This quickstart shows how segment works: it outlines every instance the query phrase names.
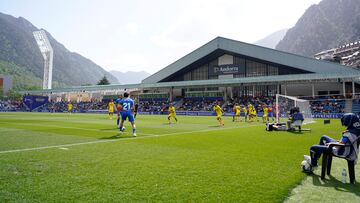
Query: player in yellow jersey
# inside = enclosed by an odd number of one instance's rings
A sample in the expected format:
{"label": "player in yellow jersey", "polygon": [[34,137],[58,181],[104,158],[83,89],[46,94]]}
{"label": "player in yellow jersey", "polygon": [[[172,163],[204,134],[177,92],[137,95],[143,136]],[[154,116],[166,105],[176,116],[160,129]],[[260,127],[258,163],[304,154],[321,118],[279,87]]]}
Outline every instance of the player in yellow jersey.
{"label": "player in yellow jersey", "polygon": [[250,113],[253,109],[254,108],[252,104],[249,102],[248,105],[248,112]]}
{"label": "player in yellow jersey", "polygon": [[169,124],[171,124],[171,120],[169,119],[174,118],[176,122],[176,124],[178,120],[177,120],[175,108],[172,104],[170,104],[168,112],[169,112],[168,118]]}
{"label": "player in yellow jersey", "polygon": [[215,112],[217,117],[216,118],[218,121],[221,127],[224,127],[224,123],[222,119],[222,115],[223,111],[217,102],[216,104],[213,108],[213,109]]}
{"label": "player in yellow jersey", "polygon": [[70,101],[67,105],[69,115],[70,114],[71,114],[73,107],[72,103]]}
{"label": "player in yellow jersey", "polygon": [[263,117],[262,118],[264,123],[267,123],[268,121],[268,109],[266,105],[264,105],[263,108]]}
{"label": "player in yellow jersey", "polygon": [[254,111],[253,113],[254,109],[253,105],[249,102],[248,105],[248,110],[247,108],[248,112],[248,121],[252,122],[254,118]]}
{"label": "player in yellow jersey", "polygon": [[249,121],[253,122],[253,120],[254,122],[256,118],[258,121],[257,117],[257,113],[255,108],[251,108],[251,109],[250,111],[250,107],[248,111],[249,111]]}
{"label": "player in yellow jersey", "polygon": [[115,105],[112,99],[111,99],[109,103],[108,104],[108,109],[109,119],[112,119],[113,118],[114,110]]}
{"label": "player in yellow jersey", "polygon": [[244,113],[244,122],[246,122],[248,117],[248,111],[245,105],[243,107],[242,105],[242,110]]}
{"label": "player in yellow jersey", "polygon": [[237,102],[234,107],[234,117],[233,121],[237,121],[237,122],[241,120],[240,116],[241,108]]}

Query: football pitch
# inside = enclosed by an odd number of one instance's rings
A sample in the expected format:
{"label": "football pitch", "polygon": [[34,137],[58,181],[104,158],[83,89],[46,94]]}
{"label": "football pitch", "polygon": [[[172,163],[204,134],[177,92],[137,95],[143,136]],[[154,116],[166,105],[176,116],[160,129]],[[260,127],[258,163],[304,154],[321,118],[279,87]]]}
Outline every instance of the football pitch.
{"label": "football pitch", "polygon": [[[355,201],[360,202],[360,188],[358,182],[354,185],[341,183],[341,168],[347,168],[345,161],[334,159],[332,176],[320,181],[320,168],[316,170],[314,175],[308,176],[300,171],[300,164],[304,154],[309,154],[309,147],[318,142],[321,135],[325,134],[338,139],[344,129],[338,120],[331,120],[331,124],[325,126],[321,120],[306,126],[311,132],[298,133],[282,132],[267,132],[262,122],[245,123],[233,122],[231,117],[225,117],[225,128],[219,127],[215,117],[200,117],[178,116],[179,122],[169,126],[166,115],[138,115],[136,120],[137,130],[137,137],[133,138],[130,125],[127,121],[125,133],[120,133],[116,125],[115,116],[111,121],[106,114],[90,114],[10,113],[0,113],[0,202],[76,202],[80,201],[103,202],[264,202],[274,202],[291,201],[295,202],[326,201],[351,197]],[[356,180],[360,181],[360,168],[358,163],[356,167]]]}

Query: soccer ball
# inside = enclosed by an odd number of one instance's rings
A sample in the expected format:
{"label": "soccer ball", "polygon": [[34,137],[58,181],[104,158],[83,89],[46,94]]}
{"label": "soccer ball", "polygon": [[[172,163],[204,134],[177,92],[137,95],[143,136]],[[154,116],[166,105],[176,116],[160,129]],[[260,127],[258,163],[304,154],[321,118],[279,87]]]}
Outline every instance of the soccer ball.
{"label": "soccer ball", "polygon": [[304,159],[301,163],[301,167],[304,172],[308,172],[311,171],[311,166],[309,162],[305,160]]}
{"label": "soccer ball", "polygon": [[125,130],[125,126],[123,126],[122,129],[119,130],[122,132],[126,131]]}

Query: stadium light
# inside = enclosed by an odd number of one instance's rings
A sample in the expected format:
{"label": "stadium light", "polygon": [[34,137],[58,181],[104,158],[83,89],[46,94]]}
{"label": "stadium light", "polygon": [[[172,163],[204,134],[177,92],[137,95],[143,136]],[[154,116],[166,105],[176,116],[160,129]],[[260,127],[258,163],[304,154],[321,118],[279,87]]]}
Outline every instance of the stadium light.
{"label": "stadium light", "polygon": [[44,61],[44,68],[43,85],[43,89],[51,89],[52,87],[52,79],[53,59],[53,50],[50,43],[44,30],[40,30],[38,31],[34,31],[33,34],[34,36],[41,53],[43,55]]}

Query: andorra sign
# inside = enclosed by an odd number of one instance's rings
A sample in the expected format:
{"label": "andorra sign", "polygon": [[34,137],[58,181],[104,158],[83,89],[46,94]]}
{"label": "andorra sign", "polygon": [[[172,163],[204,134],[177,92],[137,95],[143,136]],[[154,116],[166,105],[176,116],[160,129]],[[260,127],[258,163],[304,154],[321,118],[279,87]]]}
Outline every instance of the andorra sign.
{"label": "andorra sign", "polygon": [[235,74],[244,74],[245,72],[245,66],[238,64],[228,64],[224,65],[221,65],[209,67],[209,75],[218,75]]}

